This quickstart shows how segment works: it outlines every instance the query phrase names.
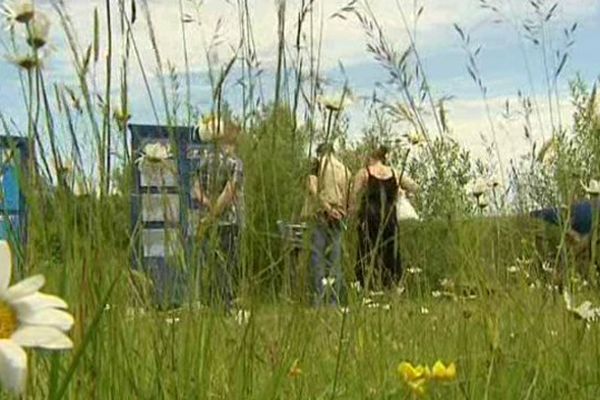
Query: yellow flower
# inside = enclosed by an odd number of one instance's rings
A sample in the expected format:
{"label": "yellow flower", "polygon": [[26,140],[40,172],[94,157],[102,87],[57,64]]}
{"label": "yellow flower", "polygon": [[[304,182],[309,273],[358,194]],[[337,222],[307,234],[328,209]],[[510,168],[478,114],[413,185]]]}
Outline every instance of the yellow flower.
{"label": "yellow flower", "polygon": [[411,391],[417,396],[424,396],[426,392],[426,380],[424,379],[419,379],[419,380],[407,382],[407,384]]}
{"label": "yellow flower", "polygon": [[299,366],[299,361],[300,360],[296,359],[290,369],[288,375],[291,378],[296,378],[302,375],[303,371],[302,370]]}
{"label": "yellow flower", "polygon": [[422,379],[428,379],[431,374],[429,367],[420,365],[414,367],[411,363],[407,362],[401,362],[398,367],[398,372],[401,377],[407,382],[413,382],[418,381]]}
{"label": "yellow flower", "polygon": [[454,361],[447,366],[444,365],[442,361],[438,360],[432,367],[432,373],[431,378],[441,381],[451,381],[456,379],[456,367]]}

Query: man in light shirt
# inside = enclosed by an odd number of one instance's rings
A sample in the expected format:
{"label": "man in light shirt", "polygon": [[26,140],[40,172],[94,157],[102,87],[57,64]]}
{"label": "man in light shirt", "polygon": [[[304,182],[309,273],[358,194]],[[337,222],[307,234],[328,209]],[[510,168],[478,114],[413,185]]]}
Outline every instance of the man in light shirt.
{"label": "man in light shirt", "polygon": [[331,296],[331,301],[334,305],[345,296],[345,280],[341,265],[342,232],[348,207],[348,199],[351,174],[347,167],[334,156],[333,147],[329,144],[321,144],[316,150],[317,158],[308,179],[309,200],[305,206],[303,214],[309,219],[313,227],[311,257],[311,270],[315,295],[315,304],[320,304],[325,300],[325,296]]}

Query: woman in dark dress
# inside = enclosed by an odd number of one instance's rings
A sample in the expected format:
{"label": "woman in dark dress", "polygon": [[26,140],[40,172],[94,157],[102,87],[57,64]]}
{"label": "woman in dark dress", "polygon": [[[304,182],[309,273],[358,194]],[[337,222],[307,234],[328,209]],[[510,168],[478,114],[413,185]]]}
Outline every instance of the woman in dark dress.
{"label": "woman in dark dress", "polygon": [[399,192],[403,186],[408,190],[412,191],[416,190],[416,184],[406,177],[402,178],[390,167],[386,163],[388,148],[380,147],[369,156],[367,166],[357,173],[354,182],[352,207],[356,212],[358,220],[358,235],[359,239],[356,272],[357,278],[363,287],[371,287],[375,284],[379,283],[388,288],[398,283],[402,275],[402,268],[398,245],[398,225],[396,213],[396,204]]}

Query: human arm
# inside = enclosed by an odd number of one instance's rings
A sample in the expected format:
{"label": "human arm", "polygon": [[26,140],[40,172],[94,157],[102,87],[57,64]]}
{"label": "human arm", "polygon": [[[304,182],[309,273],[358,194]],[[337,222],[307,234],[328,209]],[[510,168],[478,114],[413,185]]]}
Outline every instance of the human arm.
{"label": "human arm", "polygon": [[349,204],[349,214],[354,215],[358,210],[358,204],[360,196],[367,182],[368,176],[367,170],[363,168],[357,172],[353,180],[350,193]]}
{"label": "human arm", "polygon": [[405,175],[401,175],[399,179],[399,185],[398,185],[400,189],[410,193],[415,193],[419,190],[419,186],[418,185],[414,180],[409,177]]}
{"label": "human arm", "polygon": [[210,208],[210,201],[209,199],[204,192],[201,186],[200,181],[199,179],[195,179],[192,186],[192,194],[195,199],[196,200],[203,206]]}

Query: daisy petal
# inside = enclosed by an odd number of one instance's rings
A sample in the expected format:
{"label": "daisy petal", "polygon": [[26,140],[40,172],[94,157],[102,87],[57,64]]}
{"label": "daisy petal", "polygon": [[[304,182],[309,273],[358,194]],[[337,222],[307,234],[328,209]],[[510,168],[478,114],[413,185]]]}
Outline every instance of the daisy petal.
{"label": "daisy petal", "polygon": [[2,339],[0,342],[0,381],[3,388],[17,394],[19,394],[23,392],[25,388],[27,369],[27,357],[25,352],[21,347],[11,340]]}
{"label": "daisy petal", "polygon": [[43,275],[37,275],[27,278],[8,288],[5,294],[5,299],[9,301],[13,301],[33,294],[43,287],[45,283],[45,279]]}
{"label": "daisy petal", "polygon": [[67,309],[67,303],[59,297],[38,292],[11,302],[11,304],[19,314],[32,314],[40,310],[51,308],[56,308]]}
{"label": "daisy petal", "polygon": [[72,315],[64,311],[53,308],[47,308],[33,313],[28,314],[26,313],[19,315],[19,320],[23,323],[28,325],[45,326],[52,327],[63,331],[67,331],[71,329],[74,323],[74,319]]}
{"label": "daisy petal", "polygon": [[5,291],[8,287],[10,282],[12,270],[12,257],[9,245],[7,241],[0,241],[0,291]]}
{"label": "daisy petal", "polygon": [[70,349],[73,347],[73,343],[69,338],[56,328],[44,326],[25,326],[18,329],[11,337],[14,342],[24,347],[35,347],[53,350]]}

